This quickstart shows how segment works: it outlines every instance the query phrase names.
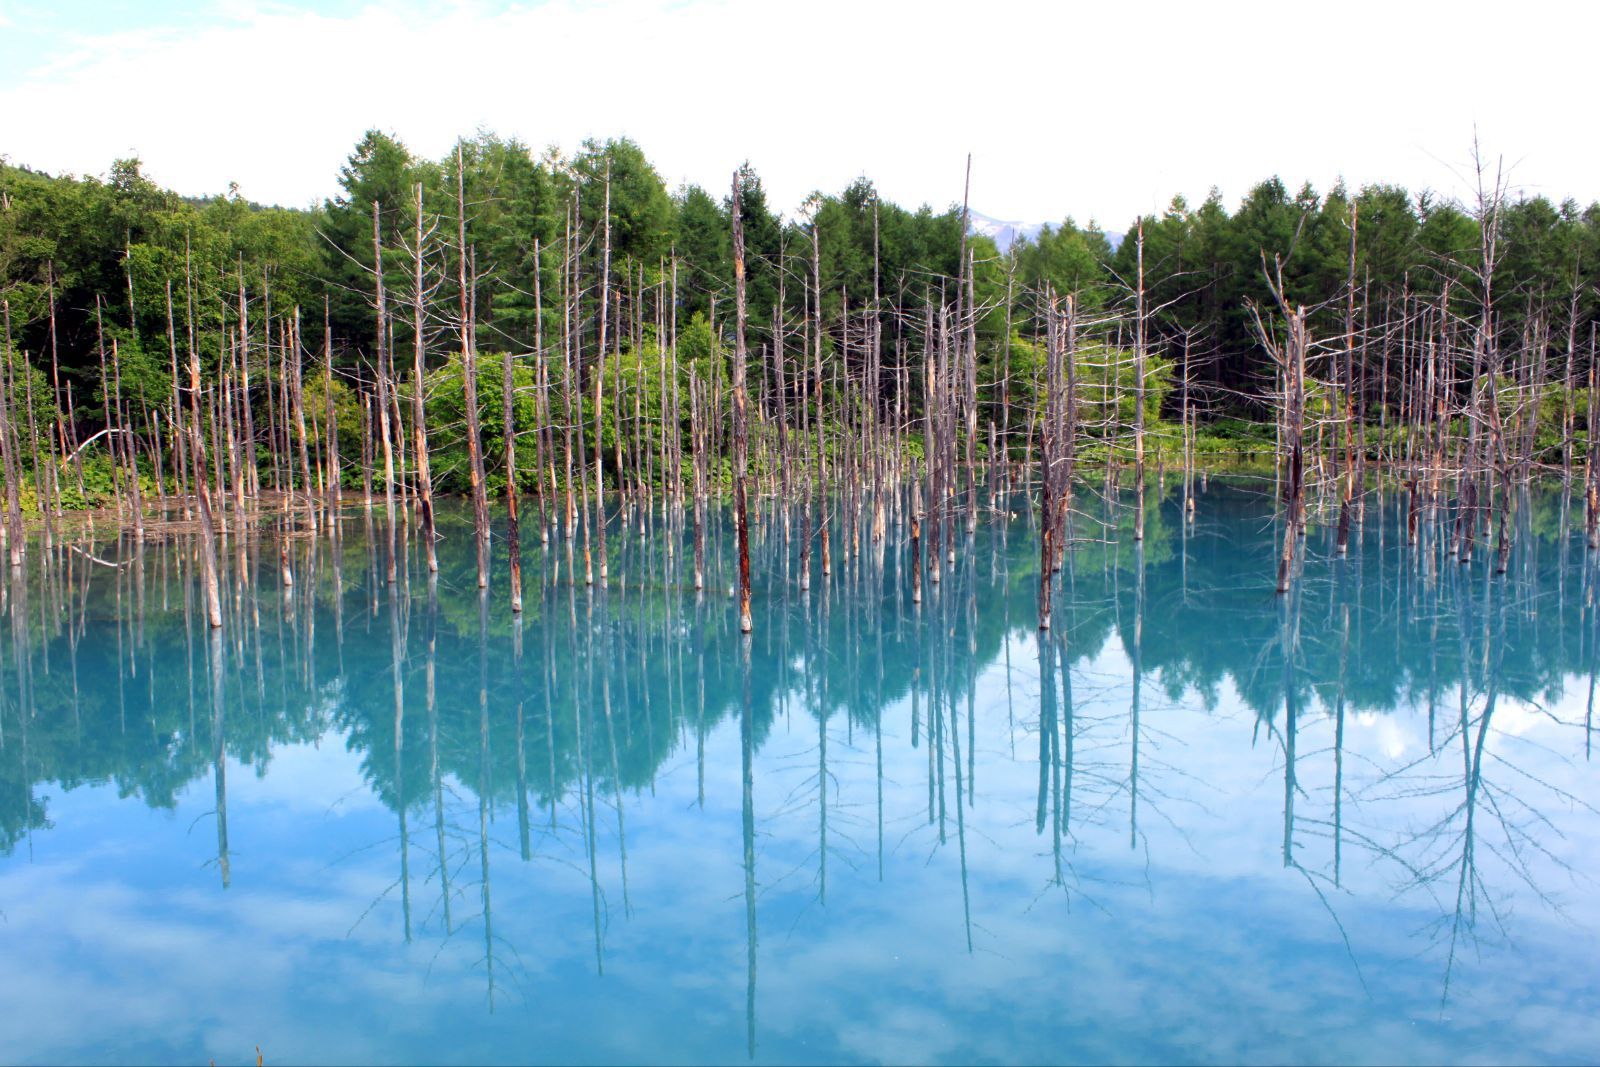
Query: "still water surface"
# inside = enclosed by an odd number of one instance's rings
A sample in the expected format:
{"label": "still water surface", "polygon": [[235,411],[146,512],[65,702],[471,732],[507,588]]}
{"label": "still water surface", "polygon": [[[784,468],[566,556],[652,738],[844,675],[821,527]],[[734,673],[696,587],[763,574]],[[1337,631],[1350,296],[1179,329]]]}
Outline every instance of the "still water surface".
{"label": "still water surface", "polygon": [[845,559],[835,529],[834,574],[799,591],[798,532],[769,511],[755,528],[755,637],[743,646],[727,591],[729,537],[714,538],[707,593],[686,588],[687,536],[644,516],[612,527],[609,589],[572,583],[567,544],[526,536],[527,615],[513,623],[502,588],[480,601],[462,517],[449,515],[435,583],[403,540],[392,586],[380,516],[350,513],[340,541],[293,539],[294,594],[283,594],[271,543],[215,640],[207,633],[185,546],[97,545],[110,569],[73,552],[9,578],[0,641],[0,990],[3,1061],[237,1061],[426,1062],[1061,1061],[1593,1061],[1600,1058],[1600,788],[1590,758],[1600,575],[1552,492],[1531,499],[1508,574],[1443,560],[1439,537],[1406,546],[1398,501],[1375,499],[1347,559],[1334,557],[1331,531],[1312,528],[1295,596],[1274,597],[1271,501],[1213,482],[1188,525],[1174,496],[1151,508],[1144,543],[1085,495],[1044,643],[1035,628],[1039,548],[1028,515],[982,524],[918,606],[911,602],[905,544]]}

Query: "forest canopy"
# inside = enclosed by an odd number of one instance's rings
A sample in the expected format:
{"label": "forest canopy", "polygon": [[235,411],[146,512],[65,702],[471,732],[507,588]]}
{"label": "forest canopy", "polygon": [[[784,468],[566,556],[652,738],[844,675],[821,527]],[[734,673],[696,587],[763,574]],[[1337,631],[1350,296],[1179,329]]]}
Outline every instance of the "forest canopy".
{"label": "forest canopy", "polygon": [[[0,164],[0,295],[7,309],[7,352],[51,379],[31,401],[40,414],[92,432],[115,409],[149,412],[171,402],[178,347],[194,346],[206,376],[222,375],[237,332],[262,384],[296,363],[276,351],[291,314],[299,314],[301,346],[339,377],[318,389],[360,393],[381,355],[374,295],[378,255],[390,304],[384,327],[392,367],[408,370],[421,323],[421,359],[429,377],[450,364],[468,300],[478,348],[524,354],[572,343],[579,365],[627,367],[679,339],[702,337],[709,352],[730,344],[733,279],[730,194],[690,185],[672,191],[638,145],[626,139],[588,141],[569,155],[486,134],[463,139],[442,159],[421,158],[394,135],[370,130],[338,169],[339,194],[310,210],[260,206],[237,194],[189,199],[152,184],[138,159],[115,160],[105,177],[52,176],[20,165]],[[1250,309],[1274,304],[1269,277],[1280,279],[1285,300],[1308,308],[1312,332],[1332,336],[1348,328],[1346,295],[1358,288],[1363,321],[1402,322],[1408,304],[1475,310],[1485,303],[1482,239],[1475,206],[1389,185],[1293,190],[1276,176],[1258,183],[1231,212],[1220,189],[1193,206],[1179,195],[1162,213],[1127,221],[1120,237],[1066,218],[1002,250],[989,237],[963,231],[963,205],[904,207],[882,199],[866,177],[835,194],[814,193],[791,218],[771,207],[757,172],[741,168],[751,358],[766,367],[777,345],[812,360],[803,385],[838,396],[862,338],[876,329],[887,366],[919,367],[910,354],[935,314],[956,301],[966,253],[981,424],[1026,424],[1028,358],[1040,342],[1042,293],[1070,294],[1088,315],[1125,316],[1139,287],[1146,341],[1157,364],[1183,369],[1160,403],[1193,401],[1202,418],[1262,418],[1276,378]],[[1600,279],[1600,207],[1531,197],[1505,199],[1496,224],[1493,328],[1509,349],[1533,335],[1557,358],[1567,335],[1589,342]],[[598,351],[600,231],[605,230],[611,335]],[[918,412],[922,391],[912,375],[888,374],[879,403],[905,388],[904,415]],[[1370,402],[1392,393],[1375,354],[1361,386]],[[1101,342],[1128,343],[1119,324]],[[120,363],[107,371],[108,346]]]}

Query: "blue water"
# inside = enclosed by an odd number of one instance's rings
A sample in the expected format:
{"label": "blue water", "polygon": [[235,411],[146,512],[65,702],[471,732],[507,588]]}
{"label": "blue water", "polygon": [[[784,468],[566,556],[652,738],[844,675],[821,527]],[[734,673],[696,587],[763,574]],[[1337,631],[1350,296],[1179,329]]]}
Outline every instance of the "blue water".
{"label": "blue water", "polygon": [[702,594],[689,588],[690,532],[660,509],[611,516],[607,588],[584,585],[581,534],[541,544],[531,506],[524,534],[526,615],[512,621],[498,540],[494,589],[479,598],[464,514],[445,509],[440,574],[431,583],[413,540],[388,538],[381,509],[347,511],[337,542],[297,530],[287,541],[295,588],[281,588],[275,526],[239,553],[225,543],[226,626],[209,634],[186,539],[33,551],[7,581],[0,637],[0,1060],[36,1061],[298,1061],[1563,1062],[1600,1060],[1600,789],[1590,757],[1600,575],[1557,492],[1525,500],[1506,575],[1484,550],[1467,566],[1447,558],[1448,515],[1406,545],[1401,499],[1373,497],[1347,556],[1313,523],[1294,595],[1275,597],[1273,504],[1262,494],[1213,481],[1187,524],[1175,488],[1153,495],[1142,544],[1131,539],[1131,515],[1082,492],[1045,644],[1036,630],[1039,546],[1027,509],[956,532],[956,562],[912,604],[905,527],[852,556],[833,512],[833,573],[799,589],[799,519],[765,507],[754,528],[755,634],[737,635],[731,535],[719,512]]}

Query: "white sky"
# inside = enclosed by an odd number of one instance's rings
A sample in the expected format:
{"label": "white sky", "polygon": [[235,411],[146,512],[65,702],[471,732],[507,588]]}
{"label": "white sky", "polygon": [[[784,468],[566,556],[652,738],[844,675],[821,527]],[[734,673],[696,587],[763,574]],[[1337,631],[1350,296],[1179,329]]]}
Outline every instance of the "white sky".
{"label": "white sky", "polygon": [[104,173],[113,158],[137,152],[153,179],[187,193],[223,192],[232,180],[253,200],[303,205],[335,192],[338,168],[366,127],[390,129],[421,155],[442,156],[456,136],[480,128],[570,150],[585,136],[636,138],[672,188],[691,180],[719,192],[746,157],[766,181],[774,207],[791,212],[811,189],[835,192],[861,173],[906,206],[959,202],[965,152],[974,153],[972,206],[996,218],[1030,221],[1095,218],[1111,230],[1183,193],[1196,203],[1216,183],[1232,205],[1257,180],[1278,172],[1290,186],[1385,180],[1462,196],[1475,126],[1488,152],[1503,156],[1518,190],[1587,202],[1600,195],[1589,61],[1600,20],[1587,5],[1455,3],[1067,3],[832,0],[557,0],[520,6],[467,0],[425,7],[337,3],[332,8],[235,0],[200,14],[190,0],[77,0],[44,12],[28,0],[0,0],[0,154],[54,172]]}

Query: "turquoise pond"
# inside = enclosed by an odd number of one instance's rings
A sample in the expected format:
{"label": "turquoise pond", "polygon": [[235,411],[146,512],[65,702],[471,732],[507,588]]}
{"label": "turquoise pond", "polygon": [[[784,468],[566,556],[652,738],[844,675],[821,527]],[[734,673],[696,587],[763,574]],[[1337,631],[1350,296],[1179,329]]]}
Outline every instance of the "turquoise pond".
{"label": "turquoise pond", "polygon": [[703,594],[689,588],[690,532],[660,510],[611,518],[607,588],[583,584],[582,541],[541,543],[531,505],[523,529],[526,613],[512,620],[498,538],[493,589],[479,597],[465,511],[445,509],[438,576],[430,581],[414,540],[387,536],[383,510],[346,509],[339,538],[288,535],[293,594],[281,588],[277,530],[240,555],[224,544],[227,623],[208,632],[187,540],[30,551],[25,569],[0,576],[0,1003],[0,1061],[144,1062],[355,1062],[1564,1062],[1600,1060],[1600,781],[1590,757],[1600,621],[1600,559],[1583,547],[1580,504],[1548,489],[1524,499],[1506,574],[1485,550],[1465,566],[1449,557],[1447,514],[1406,544],[1403,497],[1372,495],[1347,557],[1335,555],[1333,529],[1313,523],[1293,594],[1274,596],[1276,538],[1270,494],[1213,480],[1188,523],[1171,482],[1151,495],[1143,542],[1131,539],[1131,513],[1084,488],[1055,594],[1055,628],[1040,644],[1037,529],[1022,499],[955,533],[955,562],[912,603],[906,527],[849,555],[835,514],[832,574],[799,586],[800,518],[764,505],[753,529],[754,636],[737,634],[730,524],[717,512]]}

